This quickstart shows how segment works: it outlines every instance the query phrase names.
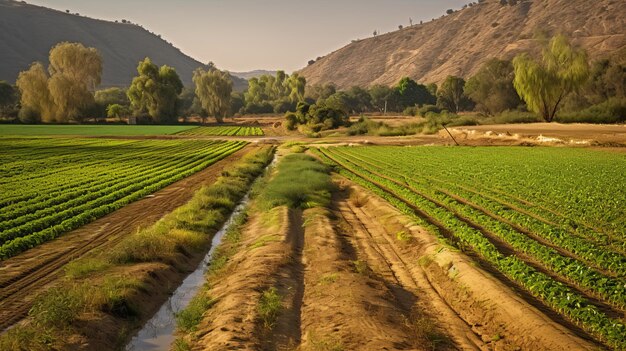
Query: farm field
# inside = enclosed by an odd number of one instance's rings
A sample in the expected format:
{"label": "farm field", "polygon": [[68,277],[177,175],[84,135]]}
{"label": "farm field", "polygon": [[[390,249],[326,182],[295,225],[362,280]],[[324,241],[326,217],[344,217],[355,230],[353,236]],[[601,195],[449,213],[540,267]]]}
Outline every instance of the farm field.
{"label": "farm field", "polygon": [[41,136],[64,135],[95,136],[149,136],[168,135],[194,128],[196,126],[170,126],[148,125],[16,125],[0,124],[0,137],[13,136]]}
{"label": "farm field", "polygon": [[0,195],[0,258],[6,259],[92,221],[179,180],[198,172],[244,147],[246,142],[171,140],[136,140],[17,138],[1,138],[0,149],[7,150],[0,155]]}
{"label": "farm field", "polygon": [[202,126],[204,127],[199,127],[182,131],[177,133],[178,135],[197,136],[263,136],[264,134],[262,129],[258,127],[234,126],[214,126],[206,127]]}
{"label": "farm field", "polygon": [[529,294],[536,302],[557,313],[613,348],[625,348],[626,332],[624,313],[626,305],[626,212],[624,204],[626,197],[626,158],[624,154],[593,150],[557,148],[508,148],[382,147],[336,147],[319,150],[320,155],[328,162],[337,166],[340,173],[378,194],[402,211],[414,218],[417,223],[472,256],[483,265],[500,273],[518,290]]}

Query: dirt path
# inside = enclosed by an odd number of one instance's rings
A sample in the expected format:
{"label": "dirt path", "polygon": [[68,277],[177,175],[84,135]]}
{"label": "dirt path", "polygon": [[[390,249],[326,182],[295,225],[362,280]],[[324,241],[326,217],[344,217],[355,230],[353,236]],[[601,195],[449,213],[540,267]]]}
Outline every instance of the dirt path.
{"label": "dirt path", "polygon": [[63,273],[62,269],[64,265],[95,250],[101,250],[114,245],[126,235],[155,222],[164,215],[187,202],[201,186],[215,181],[220,175],[223,169],[237,160],[249,151],[251,147],[245,147],[226,158],[217,162],[206,169],[171,185],[141,200],[135,202],[78,229],[72,231],[52,241],[43,244],[0,263],[0,330],[8,327],[25,317],[35,297],[41,292],[49,288]]}
{"label": "dirt path", "polygon": [[[477,266],[466,256],[439,243],[435,238],[418,227],[412,226],[410,221],[387,203],[343,179],[344,187],[352,192],[352,199],[339,202],[340,213],[351,226],[358,229],[357,239],[362,242],[361,246],[370,248],[362,251],[367,252],[366,261],[373,262],[370,266],[384,274],[385,270],[390,270],[407,290],[417,289],[416,295],[429,306],[422,308],[436,314],[438,323],[448,330],[456,344],[463,348],[472,348],[506,350],[550,350],[561,349],[592,350],[600,347],[578,337],[576,333],[557,323],[516,294],[510,288]],[[369,235],[373,240],[365,240]]]}

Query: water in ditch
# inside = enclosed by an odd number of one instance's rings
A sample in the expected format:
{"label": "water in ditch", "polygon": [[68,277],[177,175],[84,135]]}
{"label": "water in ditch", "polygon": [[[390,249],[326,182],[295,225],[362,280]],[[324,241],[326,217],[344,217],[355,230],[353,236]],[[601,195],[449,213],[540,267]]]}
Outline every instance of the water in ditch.
{"label": "water in ditch", "polygon": [[169,299],[132,339],[126,347],[126,351],[145,351],[170,350],[175,338],[176,321],[175,315],[187,306],[191,300],[199,291],[205,281],[205,275],[215,251],[220,244],[224,235],[233,223],[235,218],[243,211],[249,200],[249,196],[246,195],[232,213],[221,229],[213,237],[210,250],[196,270],[188,276]]}

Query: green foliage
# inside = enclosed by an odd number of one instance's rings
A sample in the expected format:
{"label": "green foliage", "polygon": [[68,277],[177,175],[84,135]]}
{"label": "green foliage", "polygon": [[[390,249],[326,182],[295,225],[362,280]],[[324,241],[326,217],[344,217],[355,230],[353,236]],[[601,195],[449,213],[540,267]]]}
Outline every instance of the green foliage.
{"label": "green foliage", "polygon": [[[110,88],[96,91],[94,96],[96,107],[96,111],[97,117],[112,117],[108,115],[108,107],[112,105],[119,105],[124,108],[128,111],[130,104],[127,94],[125,89],[113,87],[114,88]],[[122,115],[130,113],[129,112],[125,112]]]}
{"label": "green foliage", "polygon": [[33,319],[35,323],[44,326],[55,326],[60,327],[65,326],[74,321],[85,306],[85,302],[82,294],[78,286],[75,286],[74,289],[54,288],[49,290],[35,301],[32,308],[30,309],[29,314]]}
{"label": "green foliage", "polygon": [[179,77],[174,68],[165,65],[160,67],[152,63],[149,58],[145,58],[137,67],[138,76],[134,78],[127,92],[133,112],[138,116],[146,113],[151,116],[154,122],[164,124],[177,122],[177,112],[178,96],[182,91],[183,85]]}
{"label": "green foliage", "polygon": [[437,105],[450,111],[456,113],[461,111],[471,109],[471,102],[465,93],[465,82],[462,78],[454,76],[448,76],[437,92]]}
{"label": "green foliage", "polygon": [[[2,162],[2,169],[11,181],[6,184],[20,183],[24,187],[10,189],[5,185],[0,189],[4,195],[0,202],[3,211],[0,215],[0,259],[8,258],[94,220],[201,170],[245,146],[245,142],[183,141],[146,140],[132,142],[101,139],[97,141],[75,139],[68,143],[61,139],[10,139],[3,142],[23,146],[19,148],[8,148],[11,152],[3,155],[3,160],[12,162]],[[49,148],[72,157],[72,166],[48,162]],[[145,237],[156,242],[152,251],[149,240],[145,240],[147,256],[157,251],[161,232],[157,231]],[[81,169],[80,176],[76,176],[77,169]],[[37,173],[40,177],[32,178]]]}
{"label": "green foliage", "polygon": [[264,75],[257,78],[253,78],[248,81],[248,89],[244,94],[245,106],[241,112],[250,114],[277,113],[282,113],[293,110],[298,102],[304,101],[306,90],[306,79],[298,74],[287,75],[284,71],[277,71],[276,76]]}
{"label": "green foliage", "polygon": [[124,106],[119,104],[113,104],[108,106],[106,110],[108,119],[109,118],[116,118],[120,119],[124,116],[129,114],[130,112],[127,107]]}
{"label": "green foliage", "polygon": [[517,108],[521,103],[518,95],[513,85],[514,74],[512,62],[503,60],[493,59],[487,62],[478,72],[478,73],[468,80],[465,86],[465,94],[476,103],[476,108],[480,111],[492,115]]}
{"label": "green foliage", "polygon": [[559,35],[551,39],[548,45],[544,48],[541,61],[534,60],[527,54],[517,55],[513,61],[515,73],[514,85],[518,93],[526,103],[529,109],[539,114],[548,122],[553,121],[557,114],[564,98],[570,93],[579,89],[587,81],[589,74],[589,67],[586,53],[582,50],[574,48],[564,36]]}
{"label": "green foliage", "polygon": [[561,123],[622,123],[626,122],[626,98],[609,98],[609,99],[601,103],[589,107],[580,111],[572,112],[565,112],[555,118],[555,120]]}
{"label": "green foliage", "polygon": [[432,104],[436,103],[436,97],[432,95],[426,86],[418,83],[407,77],[403,77],[396,87],[399,98],[399,104],[398,109],[403,109],[408,107],[419,106],[427,104]]}
{"label": "green foliage", "polygon": [[274,325],[277,317],[282,307],[282,298],[275,287],[271,287],[263,292],[260,299],[257,310],[265,328],[272,328]]}
{"label": "green foliage", "polygon": [[[196,87],[195,92],[205,111],[210,115],[215,117],[218,123],[222,123],[225,116],[229,113],[230,105],[230,101],[232,90],[232,81],[228,72],[220,71],[216,69],[205,71],[202,69],[198,69],[194,71],[193,80]],[[203,117],[203,123],[205,122]]]}
{"label": "green foliage", "polygon": [[286,156],[281,160],[276,168],[278,173],[271,178],[260,195],[258,200],[262,208],[270,209],[279,206],[287,206],[293,208],[299,208],[323,207],[330,204],[330,196],[333,186],[329,173],[329,169],[308,155],[299,153]]}
{"label": "green foliage", "polygon": [[[613,347],[619,349],[624,348],[626,326],[619,320],[606,314],[593,302],[556,280],[554,275],[586,291],[591,291],[605,303],[621,308],[626,304],[626,287],[622,278],[624,270],[624,209],[619,199],[624,191],[620,181],[624,172],[622,155],[608,152],[573,149],[536,148],[530,149],[508,148],[408,148],[389,147],[345,148],[320,149],[327,162],[339,165],[342,174],[382,196],[430,231],[444,236],[448,242],[464,250],[470,250],[479,255],[494,268],[513,280],[557,313],[569,318]],[[503,253],[492,242],[489,236],[497,237],[520,254]],[[533,263],[544,268],[539,271],[520,258],[521,254],[529,256]],[[552,174],[553,181],[545,183],[544,174]],[[394,161],[384,161],[388,154],[394,154]],[[536,240],[528,235],[527,231],[542,239]],[[597,174],[603,174],[602,181],[597,179]]]}
{"label": "green foliage", "polygon": [[215,301],[205,294],[207,293],[200,293],[194,297],[186,308],[176,314],[177,327],[184,332],[188,333],[195,330],[198,324],[201,322],[203,314],[209,309],[214,302]]}
{"label": "green foliage", "polygon": [[348,126],[350,123],[348,114],[336,104],[333,106],[328,106],[326,101],[325,101],[312,105],[302,102],[297,105],[295,113],[286,113],[285,118],[286,128],[290,130],[295,129],[297,125],[303,125],[313,132],[318,132],[324,130],[335,129],[341,126]]}

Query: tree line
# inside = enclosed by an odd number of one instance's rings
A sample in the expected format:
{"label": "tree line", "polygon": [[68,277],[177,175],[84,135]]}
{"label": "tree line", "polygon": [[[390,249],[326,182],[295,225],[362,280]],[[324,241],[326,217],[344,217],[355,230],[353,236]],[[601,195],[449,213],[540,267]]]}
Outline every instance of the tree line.
{"label": "tree line", "polygon": [[167,65],[157,66],[148,57],[139,63],[136,75],[127,89],[115,88],[96,90],[101,81],[103,63],[99,52],[94,48],[89,48],[79,43],[62,42],[56,45],[49,52],[49,64],[47,68],[41,63],[35,62],[26,70],[20,73],[14,87],[4,81],[0,82],[0,116],[18,117],[23,123],[54,123],[83,122],[90,118],[119,118],[133,116],[143,122],[165,124],[178,123],[181,115],[196,113],[203,116],[204,123],[207,116],[214,116],[220,123],[230,112],[232,81],[228,73],[219,70],[213,65],[203,68],[198,68],[193,75],[194,89],[185,89],[175,69]]}
{"label": "tree line", "polygon": [[25,123],[55,123],[82,122],[87,119],[136,117],[141,123],[178,124],[180,117],[201,116],[203,124],[211,116],[219,122],[234,114],[287,114],[286,126],[293,128],[299,124],[315,125],[314,129],[326,129],[345,123],[347,115],[367,113],[402,113],[409,115],[457,114],[466,110],[485,116],[536,114],[546,121],[609,122],[626,122],[626,63],[623,58],[598,60],[590,64],[586,53],[570,44],[565,36],[557,36],[546,42],[539,59],[522,53],[512,60],[491,59],[467,80],[451,75],[440,84],[421,84],[407,77],[403,78],[394,86],[376,85],[367,88],[355,87],[339,91],[333,84],[307,86],[306,79],[296,73],[289,75],[283,71],[250,79],[248,90],[234,93],[229,72],[219,70],[211,63],[193,73],[194,87],[184,87],[175,69],[166,65],[159,67],[148,58],[139,63],[136,75],[128,88],[112,88],[96,90],[102,75],[102,60],[97,50],[77,43],[60,43],[51,49],[48,67],[34,62],[29,69],[20,73],[15,86],[0,81],[0,116],[18,117]]}

